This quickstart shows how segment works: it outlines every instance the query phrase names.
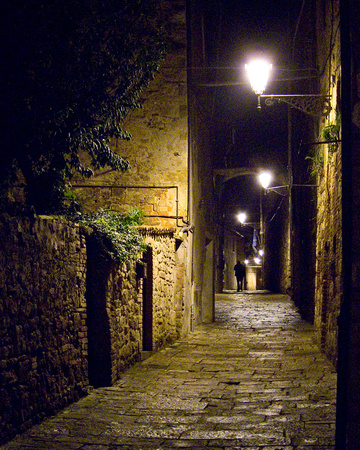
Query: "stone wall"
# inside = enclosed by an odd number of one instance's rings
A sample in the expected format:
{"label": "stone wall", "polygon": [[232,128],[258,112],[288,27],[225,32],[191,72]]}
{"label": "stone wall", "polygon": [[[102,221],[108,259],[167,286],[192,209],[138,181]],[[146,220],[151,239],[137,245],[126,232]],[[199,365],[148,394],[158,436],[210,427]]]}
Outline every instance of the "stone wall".
{"label": "stone wall", "polygon": [[188,92],[189,136],[189,169],[190,181],[189,214],[192,231],[189,235],[192,259],[188,261],[187,290],[191,299],[192,315],[192,328],[201,323],[207,323],[214,319],[215,309],[215,264],[214,251],[219,247],[215,226],[216,209],[214,195],[214,148],[212,120],[214,111],[213,104],[209,99],[209,90],[198,86],[207,80],[207,68],[217,64],[210,58],[211,52],[207,49],[205,58],[203,50],[209,41],[204,34],[204,29],[199,25],[212,8],[218,8],[217,4],[206,2],[187,2],[188,8],[187,14],[189,35],[191,37],[188,42]]}
{"label": "stone wall", "polygon": [[176,237],[176,229],[161,229],[146,227],[141,229],[152,255],[151,266],[144,271],[140,261],[127,264],[113,263],[103,255],[91,230],[52,217],[3,217],[0,223],[0,381],[0,442],[5,441],[84,395],[90,385],[97,387],[112,385],[124,370],[142,358],[147,323],[144,313],[144,283],[150,284],[151,302],[151,350],[155,350],[187,333],[191,313],[184,300],[185,242]]}
{"label": "stone wall", "polygon": [[[124,173],[106,170],[98,170],[90,180],[75,176],[72,180],[75,192],[81,201],[85,211],[96,211],[100,208],[109,208],[114,211],[124,212],[137,206],[145,212],[145,225],[167,229],[175,227],[179,230],[186,224],[189,218],[188,204],[190,200],[189,187],[188,109],[187,104],[187,47],[186,24],[186,0],[162,0],[169,8],[169,22],[170,38],[169,49],[165,59],[154,79],[141,96],[142,108],[129,113],[121,128],[131,133],[132,137],[130,141],[115,140],[111,142],[112,149],[131,163],[131,169]],[[189,331],[192,303],[190,289],[184,287],[185,272],[191,270],[193,252],[183,250],[192,245],[190,238],[186,243],[178,248],[175,256],[178,261],[175,266],[175,295],[178,299],[177,305],[186,302],[176,311],[177,321],[176,329],[185,334]]]}
{"label": "stone wall", "polygon": [[288,197],[284,197],[284,201],[279,196],[279,202],[273,212],[273,220],[267,219],[266,228],[265,258],[264,265],[264,287],[274,292],[280,292],[284,294],[291,294],[290,288],[291,286],[291,271],[290,248],[290,235],[289,218]]}
{"label": "stone wall", "polygon": [[[177,258],[175,250],[177,245],[184,245],[176,242],[175,235],[176,229],[162,229],[143,227],[142,232],[145,238],[145,242],[152,248],[153,262],[153,297],[152,301],[153,307],[153,350],[157,350],[165,344],[173,341],[182,334],[184,313],[185,315],[184,280],[185,262],[183,258]],[[177,252],[180,251],[178,246]]]}
{"label": "stone wall", "polygon": [[[139,271],[139,264],[123,265],[112,263],[102,256],[96,241],[91,235],[87,237],[88,255],[88,273],[87,288],[89,339],[89,374],[90,384],[97,387],[112,385],[123,371],[142,357],[143,351],[155,351],[161,348],[164,344],[172,342],[183,333],[185,312],[184,293],[183,259],[176,256],[176,248],[175,229],[161,229],[143,226],[140,230],[146,242],[151,249],[151,260],[144,258],[140,266],[144,268]],[[144,280],[151,285],[150,291],[143,288]],[[150,304],[151,311],[145,311],[145,303]],[[148,296],[145,302],[144,291]]]}
{"label": "stone wall", "polygon": [[[318,170],[317,231],[315,298],[315,325],[317,330],[319,342],[327,356],[336,364],[338,353],[338,320],[343,289],[342,280],[343,273],[342,262],[342,232],[341,149],[341,143],[331,143],[318,146],[318,153],[321,164]],[[340,51],[340,40],[338,34],[333,35],[334,23],[338,23],[339,17],[339,4],[335,1],[333,20],[327,11],[318,11],[318,17],[324,19],[318,21],[318,34],[321,38],[318,43],[319,67],[323,67],[322,92],[331,96],[331,113],[320,123],[320,135],[325,126],[336,123],[336,118],[340,108],[339,89],[341,76]],[[324,48],[331,49],[331,57],[327,57]]]}
{"label": "stone wall", "polygon": [[[168,2],[170,18],[169,28],[171,32],[170,46],[165,61],[161,64],[159,72],[141,96],[142,108],[130,112],[121,127],[132,134],[131,141],[115,140],[111,142],[112,149],[130,162],[131,168],[125,173],[106,170],[97,171],[91,180],[84,180],[77,176],[72,180],[77,194],[83,204],[86,211],[94,211],[101,207],[123,212],[136,206],[147,214],[146,223],[152,226],[174,227],[178,221],[180,227],[184,224],[181,218],[187,219],[188,165],[188,128],[186,70],[186,35],[185,0],[175,0]],[[176,216],[180,217],[176,223]]]}
{"label": "stone wall", "polygon": [[237,249],[238,243],[235,234],[228,232],[225,228],[224,233],[223,258],[224,258],[223,283],[223,290],[233,290],[237,289],[237,285],[235,276],[234,267],[237,261]]}
{"label": "stone wall", "polygon": [[175,258],[174,279],[175,277],[174,286],[174,297],[176,317],[176,333],[179,338],[185,336],[190,332],[191,316],[191,307],[186,294],[186,278],[187,262],[189,250],[189,243],[187,238],[179,239],[179,235],[175,240]]}
{"label": "stone wall", "polygon": [[123,371],[136,361],[140,360],[142,348],[142,335],[141,292],[142,284],[141,279],[136,277],[136,269],[135,264],[120,264],[112,262],[103,255],[94,236],[90,233],[87,237],[88,262],[87,267],[87,288],[86,295],[88,311],[89,365],[89,383],[96,387],[112,385]]}
{"label": "stone wall", "polygon": [[78,226],[46,217],[28,218],[2,217],[0,224],[0,396],[0,441],[32,425],[44,417],[76,400],[87,391],[88,379],[86,316],[85,292],[86,288],[86,254],[85,239],[81,234]]}
{"label": "stone wall", "polygon": [[316,280],[315,303],[315,324],[319,341],[327,356],[336,364],[337,358],[338,326],[338,319],[342,297],[342,240],[341,235],[342,231],[341,222],[341,170],[340,151],[331,156],[326,154],[326,166],[320,180],[320,185],[318,190],[317,237]]}

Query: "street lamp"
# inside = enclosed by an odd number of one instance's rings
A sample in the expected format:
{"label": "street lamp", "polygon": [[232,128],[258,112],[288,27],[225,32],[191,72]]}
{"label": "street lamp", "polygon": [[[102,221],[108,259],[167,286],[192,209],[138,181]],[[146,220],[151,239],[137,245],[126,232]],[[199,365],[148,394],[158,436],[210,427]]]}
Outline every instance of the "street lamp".
{"label": "street lamp", "polygon": [[[289,194],[287,193],[283,193],[285,188],[287,191],[289,188],[289,184],[276,186],[271,186],[270,188],[270,184],[272,179],[272,175],[271,173],[267,171],[262,171],[264,172],[260,172],[258,176],[258,180],[265,192],[274,192],[282,196],[285,196]],[[316,187],[319,185],[315,184],[298,184],[292,183],[293,188],[294,187]]]}
{"label": "street lamp", "polygon": [[[290,268],[290,288],[293,289],[293,269],[294,255],[293,242],[292,191],[293,187],[292,160],[292,128],[291,109],[295,108],[303,112],[308,115],[315,117],[323,117],[328,115],[331,109],[330,101],[331,97],[327,95],[263,95],[269,76],[271,69],[271,64],[257,60],[245,66],[248,73],[251,86],[258,98],[258,104],[257,108],[261,110],[261,99],[265,99],[265,105],[270,106],[282,102],[287,104],[288,140],[288,186],[286,186],[288,191],[289,230]],[[257,85],[258,80],[265,80],[267,81]],[[271,188],[276,192],[275,188]],[[263,189],[270,189],[268,187]]]}
{"label": "street lamp", "polygon": [[237,218],[241,224],[242,225],[244,225],[247,215],[246,217],[246,213],[242,212],[238,214],[237,213]]}
{"label": "street lamp", "polygon": [[270,172],[266,171],[259,172],[258,179],[261,185],[264,189],[267,189],[269,186],[272,180],[272,175]]}
{"label": "street lamp", "polygon": [[258,104],[257,108],[261,110],[261,99],[265,99],[265,104],[268,106],[282,102],[288,104],[290,107],[295,108],[309,115],[317,117],[327,116],[331,110],[330,97],[329,95],[314,94],[292,95],[263,95],[273,66],[265,60],[255,60],[245,65],[249,78],[251,86],[258,99]]}
{"label": "street lamp", "polygon": [[273,66],[264,60],[255,60],[245,65],[247,71],[249,76],[251,86],[253,90],[258,96],[258,109],[261,109],[260,97],[264,92],[269,79],[270,73]]}

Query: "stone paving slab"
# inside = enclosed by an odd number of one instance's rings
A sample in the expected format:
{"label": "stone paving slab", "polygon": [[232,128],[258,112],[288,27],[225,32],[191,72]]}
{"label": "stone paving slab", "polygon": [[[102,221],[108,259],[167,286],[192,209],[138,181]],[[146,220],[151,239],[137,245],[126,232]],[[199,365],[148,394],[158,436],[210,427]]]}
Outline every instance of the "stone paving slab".
{"label": "stone paving slab", "polygon": [[0,449],[79,449],[83,450],[112,449],[168,449],[183,448],[197,450],[203,449],[290,450],[334,450],[335,428],[336,372],[316,345],[313,327],[302,321],[291,301],[285,296],[260,293],[229,293],[217,295],[215,323],[198,327],[193,333],[127,370],[115,386],[93,390],[89,395],[5,445]]}

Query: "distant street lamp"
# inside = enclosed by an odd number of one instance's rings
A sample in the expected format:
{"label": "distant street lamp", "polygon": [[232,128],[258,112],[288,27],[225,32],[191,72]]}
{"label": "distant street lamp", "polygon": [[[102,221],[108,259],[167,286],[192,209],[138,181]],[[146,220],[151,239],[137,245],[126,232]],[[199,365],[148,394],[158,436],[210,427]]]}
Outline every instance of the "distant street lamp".
{"label": "distant street lamp", "polygon": [[269,186],[272,180],[272,175],[270,172],[266,171],[259,172],[258,179],[261,185],[264,189],[267,189]]}
{"label": "distant street lamp", "polygon": [[[284,189],[289,189],[289,184],[276,186],[271,186],[270,188],[270,184],[272,179],[272,175],[270,172],[264,171],[260,172],[258,176],[258,180],[260,184],[266,192],[274,192],[278,194],[284,196],[288,194],[286,192],[284,195]],[[319,185],[313,184],[297,184],[293,183],[292,186],[295,187],[316,187]]]}
{"label": "distant street lamp", "polygon": [[246,213],[242,212],[238,214],[237,213],[237,218],[242,225],[244,225],[245,221],[247,216]]}
{"label": "distant street lamp", "polygon": [[[274,192],[284,197],[289,195],[289,246],[291,250],[293,244],[292,231],[292,218],[293,210],[292,205],[291,192],[293,187],[317,187],[317,184],[297,184],[291,183],[292,178],[291,173],[291,168],[289,168],[289,177],[290,183],[286,185],[274,186],[270,187],[270,183],[272,178],[272,174],[267,171],[260,172],[258,176],[258,180],[263,189],[261,190],[260,195],[260,240],[262,248],[258,253],[262,256],[264,255],[265,241],[265,224],[263,210],[263,198],[261,194],[269,192]],[[292,274],[293,266],[293,256],[291,256],[290,261],[290,269]]]}

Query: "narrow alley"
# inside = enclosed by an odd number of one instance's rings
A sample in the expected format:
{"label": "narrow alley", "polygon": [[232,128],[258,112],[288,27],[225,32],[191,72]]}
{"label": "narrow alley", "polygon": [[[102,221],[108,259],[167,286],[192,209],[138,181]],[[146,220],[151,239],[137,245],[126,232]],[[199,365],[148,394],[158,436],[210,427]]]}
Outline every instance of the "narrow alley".
{"label": "narrow alley", "polygon": [[313,327],[302,320],[288,297],[260,291],[239,293],[230,291],[216,296],[216,322],[198,328],[187,337],[164,349],[126,371],[114,387],[94,389],[88,396],[3,446],[2,449],[155,449],[159,448],[277,450],[334,449],[336,382],[335,370],[315,344]]}

